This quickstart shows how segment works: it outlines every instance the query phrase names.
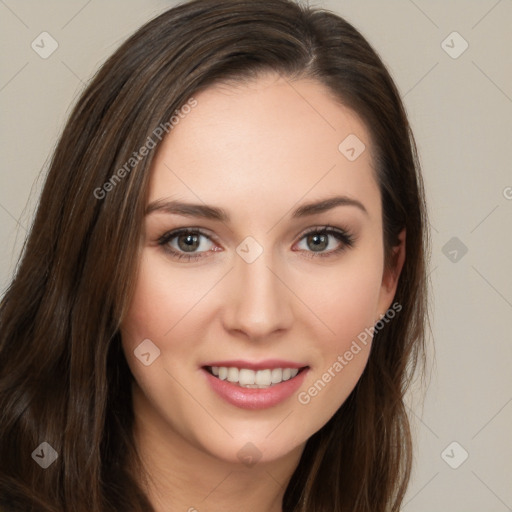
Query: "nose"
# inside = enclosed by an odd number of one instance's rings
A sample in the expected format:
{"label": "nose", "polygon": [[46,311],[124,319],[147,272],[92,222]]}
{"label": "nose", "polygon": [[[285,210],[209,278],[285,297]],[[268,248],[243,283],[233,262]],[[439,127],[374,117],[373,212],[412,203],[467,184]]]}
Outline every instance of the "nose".
{"label": "nose", "polygon": [[236,256],[235,267],[229,276],[229,281],[226,285],[226,299],[224,303],[223,320],[225,329],[239,335],[243,334],[248,340],[263,340],[278,332],[283,332],[290,328],[293,322],[293,314],[291,300],[294,294],[287,288],[285,272],[272,261],[270,251],[265,251],[254,261],[250,264]]}

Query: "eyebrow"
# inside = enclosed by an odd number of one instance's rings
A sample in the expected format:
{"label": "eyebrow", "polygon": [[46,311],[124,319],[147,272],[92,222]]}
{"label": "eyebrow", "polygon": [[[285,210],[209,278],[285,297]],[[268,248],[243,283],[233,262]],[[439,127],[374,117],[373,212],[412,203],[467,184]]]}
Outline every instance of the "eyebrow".
{"label": "eyebrow", "polygon": [[[225,209],[204,204],[195,204],[162,199],[150,203],[146,209],[146,215],[156,212],[208,219],[229,223],[231,218]],[[336,196],[329,198],[304,204],[293,211],[292,218],[295,219],[319,214],[330,210],[339,206],[350,206],[358,208],[368,216],[368,211],[360,201],[344,196]]]}

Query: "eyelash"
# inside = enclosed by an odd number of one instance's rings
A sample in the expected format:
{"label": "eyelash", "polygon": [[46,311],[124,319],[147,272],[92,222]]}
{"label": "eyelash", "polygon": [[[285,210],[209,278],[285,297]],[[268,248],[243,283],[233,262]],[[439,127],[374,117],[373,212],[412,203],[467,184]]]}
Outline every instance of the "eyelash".
{"label": "eyelash", "polygon": [[[312,234],[330,235],[337,239],[342,244],[337,248],[328,252],[302,251],[310,254],[306,257],[310,258],[323,257],[331,257],[342,252],[348,248],[353,247],[355,239],[347,230],[334,228],[329,225],[319,227],[314,227],[309,229],[301,236],[300,241]],[[189,254],[171,249],[168,245],[170,241],[182,235],[199,235],[203,236],[209,240],[213,241],[212,237],[207,234],[200,229],[196,228],[183,228],[163,234],[157,241],[160,246],[175,259],[190,261],[205,257],[201,254],[211,251],[204,251],[197,253],[191,253]]]}

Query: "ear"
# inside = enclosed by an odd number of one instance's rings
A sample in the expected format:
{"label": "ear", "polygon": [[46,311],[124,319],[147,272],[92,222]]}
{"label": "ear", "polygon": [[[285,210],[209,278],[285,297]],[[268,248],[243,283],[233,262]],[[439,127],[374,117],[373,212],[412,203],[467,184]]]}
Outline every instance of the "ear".
{"label": "ear", "polygon": [[406,249],[406,232],[405,228],[398,234],[398,244],[393,247],[392,252],[391,259],[389,267],[384,268],[379,300],[378,312],[380,316],[384,315],[389,308],[395,295],[400,275],[405,261]]}

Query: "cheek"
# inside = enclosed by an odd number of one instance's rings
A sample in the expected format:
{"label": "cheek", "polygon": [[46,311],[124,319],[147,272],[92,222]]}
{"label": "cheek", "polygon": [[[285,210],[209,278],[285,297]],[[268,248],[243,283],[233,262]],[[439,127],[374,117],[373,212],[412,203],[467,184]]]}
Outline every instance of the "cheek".
{"label": "cheek", "polygon": [[[382,277],[382,255],[377,244],[371,250],[358,252],[354,257],[347,258],[344,264],[333,270],[332,275],[324,276],[326,285],[322,287],[315,287],[316,293],[311,298],[311,306],[329,329],[322,326],[312,336],[316,341],[313,353],[317,363],[298,395],[298,401],[305,408],[303,412],[314,418],[315,428],[319,428],[329,420],[350,394],[363,372],[369,356],[372,339],[372,329],[378,316],[379,295]],[[324,334],[320,336],[320,329]]]}
{"label": "cheek", "polygon": [[378,309],[380,292],[382,280],[382,260],[378,249],[376,252],[358,253],[327,275],[322,280],[325,284],[321,286],[312,286],[310,282],[308,288],[315,291],[313,296],[310,292],[311,309],[318,311],[318,316],[329,329],[330,335],[322,337],[324,341],[324,348],[328,353],[333,351],[342,350],[366,328],[373,326],[378,317]]}
{"label": "cheek", "polygon": [[169,265],[164,256],[152,253],[147,253],[142,256],[140,270],[134,295],[123,325],[123,338],[129,346],[146,338],[163,341],[169,337],[171,332],[182,320],[186,320],[186,316],[199,301],[208,289],[208,279],[198,273],[188,272],[174,272],[171,277],[169,270]]}
{"label": "cheek", "polygon": [[[132,373],[149,400],[156,399],[155,405],[163,389],[168,389],[174,384],[167,371],[174,375],[181,376],[196,370],[196,351],[204,337],[203,326],[198,312],[207,302],[205,296],[218,279],[218,275],[203,271],[179,271],[172,269],[164,255],[148,249],[143,252],[136,285],[130,306],[121,325],[121,335],[123,350]],[[136,352],[143,341],[149,339],[159,350],[158,357],[149,366],[145,366],[137,359]]]}
{"label": "cheek", "polygon": [[[173,381],[165,369],[170,369],[174,375],[173,361],[181,362],[190,360],[192,334],[185,344],[181,342],[180,329],[184,329],[190,335],[192,326],[187,323],[187,315],[205,292],[204,285],[199,285],[199,278],[191,273],[175,272],[170,276],[169,265],[164,256],[146,249],[142,255],[137,281],[131,303],[120,329],[123,349],[130,369],[145,397],[157,410],[162,408],[161,398],[163,390],[172,389]],[[137,358],[136,354],[150,352],[150,361],[147,366]],[[171,400],[177,412],[179,403]],[[150,340],[156,348],[143,340]],[[149,347],[140,351],[139,346]],[[153,354],[159,355],[153,359]],[[144,341],[145,345],[140,345]]]}

